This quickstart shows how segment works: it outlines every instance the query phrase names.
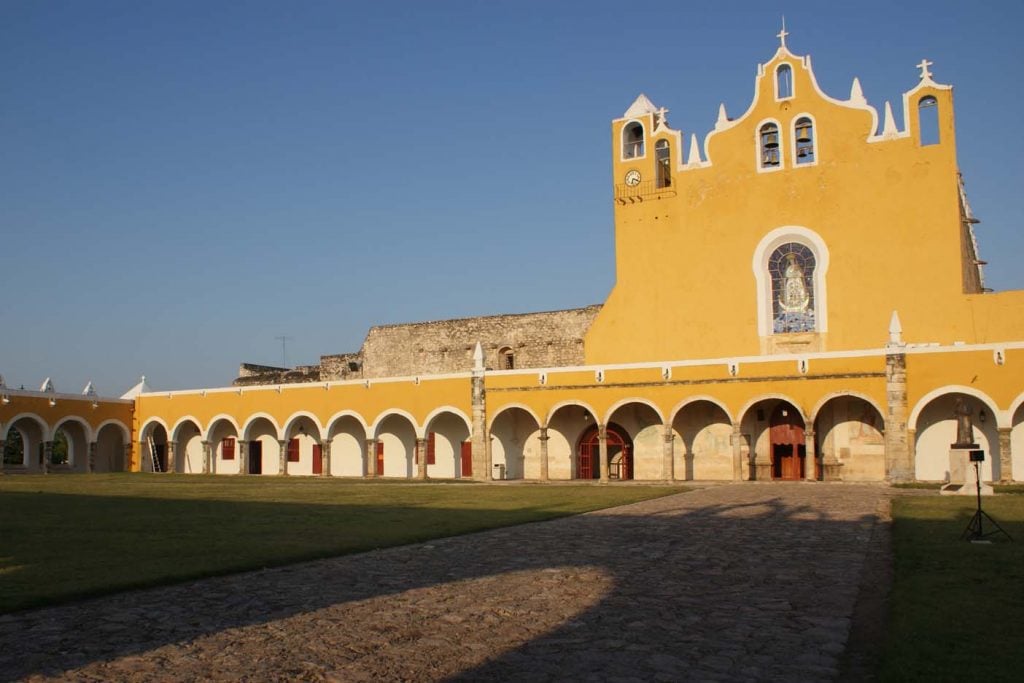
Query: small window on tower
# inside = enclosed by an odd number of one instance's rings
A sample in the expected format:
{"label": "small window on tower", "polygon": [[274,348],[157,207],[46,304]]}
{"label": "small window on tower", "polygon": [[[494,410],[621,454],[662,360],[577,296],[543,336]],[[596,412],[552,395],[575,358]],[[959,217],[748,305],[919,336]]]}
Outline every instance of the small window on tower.
{"label": "small window on tower", "polygon": [[808,164],[815,162],[815,150],[814,129],[812,120],[808,117],[802,117],[796,120],[794,127],[794,131],[796,143],[796,164]]}
{"label": "small window on tower", "polygon": [[670,146],[668,140],[661,140],[656,143],[657,188],[665,188],[671,186],[670,154]]}
{"label": "small window on tower", "polygon": [[644,156],[644,133],[642,125],[636,121],[627,125],[623,130],[623,158],[628,159],[636,158]]}
{"label": "small window on tower", "polygon": [[939,144],[940,140],[938,121],[938,103],[935,97],[931,96],[925,96],[919,100],[918,107],[918,116],[920,131],[919,144],[922,146]]}
{"label": "small window on tower", "polygon": [[514,353],[510,347],[504,347],[499,350],[499,357],[500,369],[505,370],[511,370],[515,368]]}
{"label": "small window on tower", "polygon": [[780,153],[779,155],[780,144],[779,127],[774,123],[766,123],[761,127],[759,135],[760,139],[760,162],[761,168],[775,168],[780,167]]}
{"label": "small window on tower", "polygon": [[792,68],[787,64],[780,65],[776,72],[776,99],[780,100],[793,97]]}

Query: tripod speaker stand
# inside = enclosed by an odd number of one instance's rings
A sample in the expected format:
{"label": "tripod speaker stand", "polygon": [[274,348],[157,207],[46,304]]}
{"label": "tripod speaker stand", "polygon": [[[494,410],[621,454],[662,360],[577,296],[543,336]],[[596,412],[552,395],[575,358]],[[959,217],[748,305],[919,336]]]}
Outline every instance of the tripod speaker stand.
{"label": "tripod speaker stand", "polygon": [[[961,536],[961,540],[968,540],[972,542],[989,542],[984,540],[991,536],[1003,535],[1012,542],[1012,537],[1000,527],[994,519],[982,510],[981,503],[981,485],[979,464],[984,458],[984,450],[973,451],[969,454],[975,470],[977,491],[977,506],[976,511]],[[993,530],[985,532],[983,525],[984,520],[988,521]]]}

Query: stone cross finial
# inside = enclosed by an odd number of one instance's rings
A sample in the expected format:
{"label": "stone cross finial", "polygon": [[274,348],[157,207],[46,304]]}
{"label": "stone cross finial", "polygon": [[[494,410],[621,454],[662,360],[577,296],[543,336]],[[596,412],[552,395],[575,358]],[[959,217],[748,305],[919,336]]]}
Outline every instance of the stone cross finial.
{"label": "stone cross finial", "polygon": [[921,70],[920,79],[924,80],[928,80],[932,78],[932,73],[928,69],[929,66],[933,65],[933,62],[927,60],[927,59],[923,59],[917,66]]}
{"label": "stone cross finial", "polygon": [[663,106],[656,111],[661,125],[666,125],[666,115],[669,110]]}
{"label": "stone cross finial", "polygon": [[783,15],[782,22],[782,27],[781,32],[776,35],[780,40],[781,47],[786,47],[786,38],[789,34],[785,28],[785,19]]}

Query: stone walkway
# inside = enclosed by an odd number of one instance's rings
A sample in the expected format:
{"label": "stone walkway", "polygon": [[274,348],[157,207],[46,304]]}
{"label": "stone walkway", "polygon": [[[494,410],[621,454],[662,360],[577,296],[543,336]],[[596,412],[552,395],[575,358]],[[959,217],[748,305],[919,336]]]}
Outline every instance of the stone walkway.
{"label": "stone walkway", "polygon": [[439,681],[530,681],[835,680],[847,637],[873,529],[891,494],[885,487],[797,483],[724,485],[580,516],[338,558],[124,594],[0,618],[0,679],[168,681],[216,680]]}

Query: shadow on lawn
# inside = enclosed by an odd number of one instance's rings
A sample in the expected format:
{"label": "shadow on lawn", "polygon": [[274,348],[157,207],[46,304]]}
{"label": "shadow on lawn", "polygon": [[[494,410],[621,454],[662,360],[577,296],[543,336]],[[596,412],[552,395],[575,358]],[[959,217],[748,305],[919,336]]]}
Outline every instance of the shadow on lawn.
{"label": "shadow on lawn", "polygon": [[[93,662],[108,661],[235,628],[275,621],[329,607],[486,577],[564,567],[593,568],[610,578],[610,587],[592,603],[541,634],[509,645],[480,663],[442,673],[460,680],[550,679],[571,670],[579,675],[687,678],[698,675],[758,678],[779,675],[822,677],[834,666],[845,640],[882,489],[865,487],[856,512],[840,522],[826,513],[832,501],[850,493],[846,488],[797,486],[734,486],[734,502],[690,509],[692,493],[659,500],[656,514],[638,514],[636,506],[364,554],[147,591],[120,594],[98,600],[0,617],[0,674],[5,678],[55,674]],[[287,505],[226,503],[213,514],[253,515],[286,514]],[[353,510],[377,521],[403,509]],[[510,614],[495,629],[530,617]],[[316,514],[303,513],[316,533]]]}

